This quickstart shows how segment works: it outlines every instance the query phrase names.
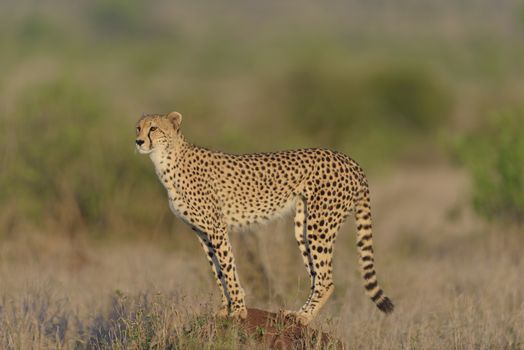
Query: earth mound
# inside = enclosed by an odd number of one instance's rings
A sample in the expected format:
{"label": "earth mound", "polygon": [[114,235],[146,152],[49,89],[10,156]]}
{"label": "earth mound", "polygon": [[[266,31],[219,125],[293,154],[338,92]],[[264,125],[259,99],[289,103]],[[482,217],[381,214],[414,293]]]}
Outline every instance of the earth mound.
{"label": "earth mound", "polygon": [[246,319],[239,321],[240,327],[249,335],[251,339],[255,339],[265,346],[271,349],[344,349],[343,343],[339,340],[334,338],[330,335],[300,324],[290,317],[286,317],[281,313],[275,313],[253,308],[248,308],[248,315]]}

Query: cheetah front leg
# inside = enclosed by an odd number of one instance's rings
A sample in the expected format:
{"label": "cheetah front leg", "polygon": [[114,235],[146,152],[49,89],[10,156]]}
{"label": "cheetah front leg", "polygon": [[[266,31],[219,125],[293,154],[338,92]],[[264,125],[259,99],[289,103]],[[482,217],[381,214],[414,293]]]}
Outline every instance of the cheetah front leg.
{"label": "cheetah front leg", "polygon": [[214,275],[216,283],[219,288],[221,292],[221,307],[216,315],[220,317],[225,317],[229,315],[230,299],[227,292],[226,285],[222,271],[211,242],[206,234],[194,227],[192,229],[197,235],[207,258]]}
{"label": "cheetah front leg", "polygon": [[235,261],[227,233],[226,224],[219,224],[204,231],[196,230],[196,231],[213,268],[217,282],[222,292],[222,306],[217,316],[228,316],[236,318],[247,318],[247,310],[245,304],[245,294],[243,289],[240,284],[236,268]]}

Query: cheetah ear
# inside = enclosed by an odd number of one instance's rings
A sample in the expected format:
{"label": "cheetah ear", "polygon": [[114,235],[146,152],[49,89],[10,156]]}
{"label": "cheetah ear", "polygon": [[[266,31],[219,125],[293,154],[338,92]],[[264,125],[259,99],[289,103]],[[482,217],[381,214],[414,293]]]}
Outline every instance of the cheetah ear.
{"label": "cheetah ear", "polygon": [[170,120],[173,125],[175,130],[179,129],[182,121],[182,115],[179,113],[175,111],[173,111],[167,115],[167,118]]}

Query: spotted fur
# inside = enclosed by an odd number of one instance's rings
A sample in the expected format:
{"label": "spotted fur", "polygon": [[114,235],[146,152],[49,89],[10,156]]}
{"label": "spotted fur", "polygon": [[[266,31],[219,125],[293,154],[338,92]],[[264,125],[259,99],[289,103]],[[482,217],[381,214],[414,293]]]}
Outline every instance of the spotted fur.
{"label": "spotted fur", "polygon": [[245,294],[240,284],[228,234],[229,230],[269,221],[288,210],[295,210],[295,237],[311,282],[310,296],[299,311],[292,314],[305,324],[311,321],[333,292],[333,253],[336,236],[340,227],[350,213],[354,211],[357,227],[357,245],[360,257],[359,262],[366,292],[379,309],[386,313],[393,312],[393,304],[378,285],[374,264],[369,190],[367,180],[360,166],[348,156],[328,149],[305,149],[290,151],[236,155],[213,151],[187,143],[180,131],[182,116],[175,111],[167,115],[144,115],[137,124],[137,147],[140,153],[149,154],[159,178],[166,189],[171,210],[195,231],[207,256],[222,294],[222,308],[218,314],[246,318]]}

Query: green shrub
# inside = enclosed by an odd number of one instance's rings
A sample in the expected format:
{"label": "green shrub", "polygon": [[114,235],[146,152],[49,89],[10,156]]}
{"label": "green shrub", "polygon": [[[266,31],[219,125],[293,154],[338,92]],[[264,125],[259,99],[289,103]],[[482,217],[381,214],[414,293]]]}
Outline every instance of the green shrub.
{"label": "green shrub", "polygon": [[329,144],[336,145],[347,139],[356,135],[378,129],[410,133],[428,133],[446,122],[452,106],[451,94],[428,70],[418,67],[408,67],[404,65],[387,65],[385,66],[373,66],[357,73],[352,71],[321,69],[309,66],[292,71],[271,89],[276,96],[274,100],[281,104],[291,121],[311,137],[318,137],[329,140]]}
{"label": "green shrub", "polygon": [[[149,227],[158,222],[159,208],[153,205],[144,207],[141,202],[133,200],[134,195],[146,201],[160,196],[160,188],[149,165],[145,160],[135,155],[133,123],[120,119],[100,94],[65,80],[58,80],[38,85],[26,90],[19,99],[15,114],[0,126],[0,132],[12,135],[5,146],[9,151],[4,171],[0,175],[0,188],[5,189],[0,197],[0,204],[15,209],[19,219],[37,225],[55,222],[65,230],[70,231],[87,227],[93,232],[108,232],[116,222],[137,229],[142,224]],[[129,127],[121,127],[122,122]],[[126,227],[120,227],[125,232]]]}
{"label": "green shrub", "polygon": [[56,45],[64,37],[63,30],[57,23],[50,20],[44,16],[34,13],[21,19],[19,25],[17,38],[23,44],[40,44],[44,43],[48,45],[51,44]]}
{"label": "green shrub", "polygon": [[145,32],[149,32],[151,21],[147,20],[148,10],[149,8],[147,2],[142,0],[103,0],[92,2],[89,11],[89,18],[92,25],[96,32],[103,36],[116,36],[139,35]]}
{"label": "green shrub", "polygon": [[293,124],[298,126],[311,137],[316,136],[330,139],[337,143],[348,129],[356,124],[362,115],[366,114],[370,107],[365,95],[358,87],[358,83],[349,77],[334,75],[309,68],[305,68],[290,72],[281,85],[283,92],[280,96],[282,105]]}
{"label": "green shrub", "polygon": [[[93,189],[88,173],[82,163],[94,167],[96,162],[93,147],[88,147],[92,142],[93,125],[102,118],[103,108],[88,95],[76,87],[64,82],[53,82],[29,89],[19,100],[17,114],[5,122],[13,136],[12,142],[13,161],[8,164],[9,168],[7,175],[8,193],[32,216],[41,216],[50,201],[60,200],[60,196],[70,188],[91,187],[91,190],[77,191],[73,195],[83,197],[80,203],[96,203],[100,192]],[[99,210],[87,204],[83,210],[86,216],[95,216]]]}
{"label": "green shrub", "polygon": [[448,121],[451,104],[451,95],[430,72],[418,67],[394,66],[381,69],[371,77],[368,86],[369,92],[375,100],[381,115],[397,127],[411,129],[417,131],[427,131]]}
{"label": "green shrub", "polygon": [[515,112],[499,114],[481,130],[471,134],[462,142],[460,149],[464,160],[471,175],[473,184],[473,205],[476,211],[489,220],[508,221],[519,224],[524,223],[524,109]]}

